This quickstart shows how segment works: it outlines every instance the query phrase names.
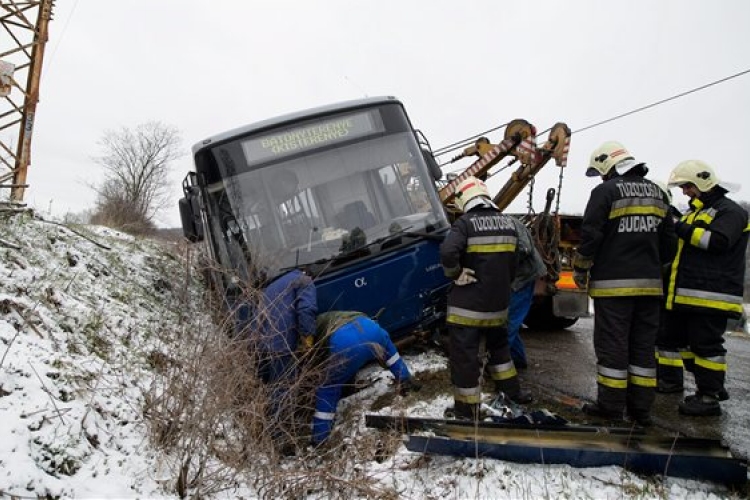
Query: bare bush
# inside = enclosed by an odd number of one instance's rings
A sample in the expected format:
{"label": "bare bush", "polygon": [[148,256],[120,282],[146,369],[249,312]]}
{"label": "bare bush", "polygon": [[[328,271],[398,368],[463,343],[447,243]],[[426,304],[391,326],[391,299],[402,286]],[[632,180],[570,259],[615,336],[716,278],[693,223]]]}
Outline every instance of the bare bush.
{"label": "bare bush", "polygon": [[159,122],[148,122],[138,126],[134,129],[122,128],[116,131],[107,131],[99,142],[104,154],[93,159],[105,169],[105,177],[102,185],[94,187],[97,193],[96,210],[92,217],[92,223],[103,224],[136,234],[147,234],[153,232],[155,215],[169,203],[170,182],[168,176],[171,163],[182,155],[180,134],[177,129]]}
{"label": "bare bush", "polygon": [[[190,496],[203,497],[242,485],[250,487],[264,498],[398,498],[395,493],[385,488],[372,477],[368,465],[384,449],[395,449],[394,444],[383,446],[381,434],[358,435],[359,415],[351,415],[335,429],[332,437],[324,448],[313,449],[309,444],[315,389],[323,380],[327,367],[322,351],[298,358],[294,368],[298,373],[287,382],[264,384],[259,375],[261,359],[247,332],[236,333],[233,316],[226,312],[211,319],[211,310],[222,310],[223,299],[210,291],[207,311],[190,315],[180,336],[180,350],[174,354],[174,360],[162,364],[157,380],[146,394],[144,413],[150,425],[153,445],[162,450],[171,471],[170,487],[182,497]],[[243,294],[242,301],[254,301],[259,291],[247,288]]]}

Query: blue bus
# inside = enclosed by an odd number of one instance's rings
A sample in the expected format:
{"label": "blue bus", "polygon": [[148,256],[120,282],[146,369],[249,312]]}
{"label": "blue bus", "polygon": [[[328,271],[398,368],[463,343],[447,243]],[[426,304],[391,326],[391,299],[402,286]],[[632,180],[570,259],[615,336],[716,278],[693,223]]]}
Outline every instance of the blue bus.
{"label": "blue bus", "polygon": [[215,279],[232,304],[255,271],[261,268],[269,279],[292,268],[302,269],[316,280],[319,310],[358,310],[373,316],[396,340],[416,331],[428,332],[440,326],[444,320],[448,282],[439,263],[439,245],[451,225],[434,186],[442,174],[427,146],[413,127],[402,103],[394,97],[375,97],[339,103],[265,120],[208,138],[192,147],[195,169],[183,181],[184,198],[179,203],[184,235],[191,241],[206,240],[210,256],[218,270]]}

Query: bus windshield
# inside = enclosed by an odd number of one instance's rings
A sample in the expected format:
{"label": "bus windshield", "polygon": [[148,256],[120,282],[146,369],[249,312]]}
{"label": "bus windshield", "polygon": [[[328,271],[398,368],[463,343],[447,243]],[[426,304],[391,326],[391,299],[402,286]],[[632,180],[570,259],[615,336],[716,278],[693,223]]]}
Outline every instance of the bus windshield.
{"label": "bus windshield", "polygon": [[228,267],[240,270],[248,261],[273,273],[286,268],[318,265],[317,272],[324,272],[354,258],[374,255],[416,240],[425,235],[448,227],[446,216],[437,196],[433,181],[411,128],[389,130],[377,107],[338,116],[322,118],[255,135],[243,136],[210,149],[211,162],[221,172],[207,185],[205,201],[208,226],[217,258]]}

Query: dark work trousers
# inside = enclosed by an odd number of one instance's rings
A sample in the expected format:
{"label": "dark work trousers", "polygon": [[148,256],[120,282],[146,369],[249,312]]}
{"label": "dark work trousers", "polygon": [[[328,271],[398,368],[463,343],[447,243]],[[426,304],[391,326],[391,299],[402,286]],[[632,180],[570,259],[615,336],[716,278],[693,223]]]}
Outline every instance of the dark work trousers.
{"label": "dark work trousers", "polygon": [[594,300],[594,346],[597,359],[597,374],[598,402],[601,407],[612,412],[620,412],[626,409],[632,416],[649,415],[655,397],[656,375],[655,343],[660,320],[661,297],[653,296],[598,298]]}
{"label": "dark work trousers", "polygon": [[[668,311],[666,332],[658,347],[658,353],[679,351],[684,362],[685,369],[693,372],[698,392],[714,395],[723,390],[727,366],[726,361],[726,350],[724,346],[724,335],[727,325],[727,316],[687,311]],[[664,370],[661,356],[659,374],[666,376],[662,380],[672,383],[681,383],[683,379],[683,373],[681,367],[677,370]]]}
{"label": "dark work trousers", "polygon": [[488,356],[487,367],[495,383],[496,390],[502,391],[514,398],[520,391],[520,385],[515,368],[511,359],[506,327],[488,328],[478,328],[450,325],[450,355],[451,377],[454,388],[454,397],[456,401],[471,404],[477,404],[481,402],[481,361],[479,357],[482,335],[485,339],[485,346]]}
{"label": "dark work trousers", "polygon": [[658,384],[666,388],[679,388],[684,386],[684,370],[693,372],[694,365],[693,361],[694,357],[689,348],[687,334],[684,330],[671,333],[668,324],[673,313],[662,306],[661,311],[661,320],[656,342],[657,376]]}
{"label": "dark work trousers", "polygon": [[269,405],[267,409],[268,420],[273,423],[272,436],[277,443],[284,444],[289,436],[293,434],[295,424],[294,420],[295,404],[298,398],[295,385],[297,381],[298,369],[297,362],[294,355],[282,352],[266,352],[259,358],[258,375],[269,389]]}

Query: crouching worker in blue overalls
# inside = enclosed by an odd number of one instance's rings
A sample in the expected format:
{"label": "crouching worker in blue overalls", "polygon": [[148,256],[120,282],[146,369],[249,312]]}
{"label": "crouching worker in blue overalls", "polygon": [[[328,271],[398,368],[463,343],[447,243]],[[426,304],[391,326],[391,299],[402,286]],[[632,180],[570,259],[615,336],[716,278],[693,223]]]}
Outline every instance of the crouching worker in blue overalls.
{"label": "crouching worker in blue overalls", "polygon": [[400,393],[404,394],[411,390],[418,390],[419,386],[414,382],[407,366],[400,356],[388,333],[375,322],[362,313],[350,311],[333,311],[318,315],[317,319],[316,350],[322,351],[327,358],[324,363],[326,371],[324,382],[316,391],[312,430],[312,445],[317,446],[325,442],[332,431],[337,406],[342,395],[342,389],[364,365],[372,361],[377,361],[389,369],[393,375]]}

